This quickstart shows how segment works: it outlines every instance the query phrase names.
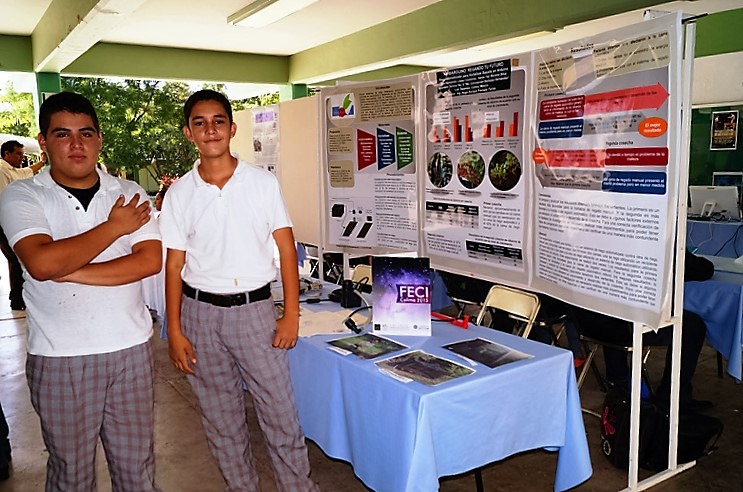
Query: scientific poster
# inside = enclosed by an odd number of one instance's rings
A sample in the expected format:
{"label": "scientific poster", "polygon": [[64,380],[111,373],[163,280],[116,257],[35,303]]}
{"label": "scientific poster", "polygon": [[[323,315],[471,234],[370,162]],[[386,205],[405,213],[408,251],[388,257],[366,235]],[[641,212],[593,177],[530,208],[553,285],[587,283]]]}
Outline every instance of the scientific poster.
{"label": "scientific poster", "polygon": [[527,72],[524,67],[516,66],[511,59],[505,59],[429,73],[426,88],[426,168],[424,176],[425,202],[423,222],[426,256],[443,258],[443,263],[460,262],[462,270],[481,272],[483,267],[507,272],[522,282],[526,282],[524,228],[528,211],[527,200],[528,186],[524,165],[524,119]]}
{"label": "scientific poster", "polygon": [[535,146],[531,156],[535,175],[535,267],[533,284],[537,289],[618,317],[640,321],[655,326],[670,313],[670,261],[674,234],[677,173],[677,126],[680,116],[677,64],[680,39],[677,15],[668,16],[580,42],[548,48],[535,54],[537,99],[533,127]]}
{"label": "scientific poster", "polygon": [[325,162],[328,220],[328,243],[340,246],[379,248],[403,251],[416,251],[418,247],[417,204],[415,148],[415,88],[418,78],[409,77],[400,79],[363,84],[349,84],[321,90],[321,94],[325,116]]}
{"label": "scientific poster", "polygon": [[253,145],[255,164],[275,174],[279,159],[279,138],[278,105],[270,105],[268,106],[252,108],[253,122]]}

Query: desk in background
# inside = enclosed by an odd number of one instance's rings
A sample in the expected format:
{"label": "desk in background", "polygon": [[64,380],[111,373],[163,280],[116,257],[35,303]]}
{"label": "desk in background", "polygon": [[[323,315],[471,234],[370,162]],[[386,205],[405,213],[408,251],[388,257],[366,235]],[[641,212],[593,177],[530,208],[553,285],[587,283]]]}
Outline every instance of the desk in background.
{"label": "desk in background", "polygon": [[482,337],[533,355],[531,359],[516,362],[493,369],[476,363],[476,373],[432,387],[415,382],[403,383],[380,373],[372,360],[363,360],[352,355],[344,356],[327,349],[326,341],[340,335],[321,335],[300,339],[296,347],[288,353],[300,421],[306,436],[314,441],[330,456],[350,462],[359,479],[376,491],[429,491],[438,489],[440,477],[462,473],[526,450],[549,447],[559,451],[554,489],[566,490],[588,480],[592,471],[571,354],[567,351],[478,326],[465,330],[443,323],[434,323],[432,337],[390,337],[412,349],[418,349],[457,361],[457,356],[441,348],[444,344],[476,337]]}
{"label": "desk in background", "polygon": [[[714,348],[728,360],[727,372],[739,381],[743,372],[741,354],[743,347],[743,273],[735,273],[717,270],[711,280],[696,282],[690,281],[684,283],[684,308],[697,314],[703,318],[707,327],[707,340]],[[711,258],[718,269],[721,261]]]}
{"label": "desk in background", "polygon": [[725,222],[701,221],[687,220],[687,238],[686,242],[687,248],[699,255],[711,255],[735,258],[743,254],[743,222]]}

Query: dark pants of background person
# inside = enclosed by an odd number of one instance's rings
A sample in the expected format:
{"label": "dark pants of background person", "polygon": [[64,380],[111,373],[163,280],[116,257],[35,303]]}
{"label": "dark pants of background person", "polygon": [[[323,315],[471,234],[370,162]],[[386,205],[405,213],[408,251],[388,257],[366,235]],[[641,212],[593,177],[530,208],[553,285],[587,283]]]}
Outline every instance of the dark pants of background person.
{"label": "dark pants of background person", "polygon": [[11,305],[11,309],[22,309],[26,307],[22,296],[22,288],[24,282],[22,268],[20,263],[12,248],[10,246],[7,238],[0,227],[0,248],[8,263],[10,286],[10,293],[9,297]]}
{"label": "dark pants of background person", "polygon": [[[701,317],[689,311],[684,310],[682,320],[683,325],[681,346],[680,387],[680,400],[682,404],[691,400],[692,396],[692,380],[706,335],[706,326]],[[665,327],[657,331],[643,334],[643,345],[648,346],[668,346],[664,371],[656,392],[656,398],[662,402],[667,402],[670,394],[671,364],[672,351],[670,346],[672,342],[673,330],[669,327]],[[628,385],[629,369],[626,352],[604,346],[604,352],[607,380],[616,385]],[[601,341],[623,345],[631,345],[631,332],[626,321],[616,320],[626,326],[622,328],[603,330],[600,336]]]}
{"label": "dark pants of background person", "polygon": [[7,478],[8,471],[8,467],[11,457],[11,450],[9,438],[9,430],[1,403],[0,403],[0,480]]}

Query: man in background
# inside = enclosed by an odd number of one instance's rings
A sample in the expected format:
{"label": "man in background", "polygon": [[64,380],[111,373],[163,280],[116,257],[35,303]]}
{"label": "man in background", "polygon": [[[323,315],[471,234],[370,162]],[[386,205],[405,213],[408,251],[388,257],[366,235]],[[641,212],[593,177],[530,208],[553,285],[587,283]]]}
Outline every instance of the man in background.
{"label": "man in background", "polygon": [[[41,161],[25,168],[21,167],[24,157],[24,147],[20,142],[13,140],[4,142],[0,148],[0,194],[12,180],[25,179],[32,177],[44,165]],[[10,281],[10,293],[9,297],[12,310],[25,310],[25,304],[22,294],[23,278],[21,266],[6,237],[4,233],[0,227],[0,248],[8,262]]]}

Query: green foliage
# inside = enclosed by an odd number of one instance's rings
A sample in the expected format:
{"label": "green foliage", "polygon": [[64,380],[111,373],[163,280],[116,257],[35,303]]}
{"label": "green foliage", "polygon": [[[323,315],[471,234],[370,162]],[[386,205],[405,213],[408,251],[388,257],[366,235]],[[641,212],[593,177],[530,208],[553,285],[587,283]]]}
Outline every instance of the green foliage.
{"label": "green foliage", "polygon": [[[124,169],[129,178],[138,179],[140,169],[146,169],[154,179],[162,182],[164,177],[180,176],[190,170],[198,155],[195,148],[182,134],[183,118],[183,105],[192,91],[186,84],[178,82],[168,82],[149,80],[126,80],[118,82],[95,78],[72,78],[62,77],[62,90],[72,90],[83,94],[92,101],[98,115],[103,136],[103,146],[101,152],[101,160],[112,174]],[[278,93],[231,102],[235,112],[248,107],[278,102]],[[224,92],[224,84],[205,84],[204,87]]]}
{"label": "green foliage", "polygon": [[165,175],[181,175],[188,171],[197,157],[196,150],[182,134],[182,107],[190,92],[188,86],[182,83],[147,80],[126,80],[118,82],[95,78],[64,78],[62,82],[63,90],[72,90],[82,94],[90,99],[97,111],[103,136],[101,159],[110,172],[125,170],[128,177],[137,179],[140,169],[147,169],[154,179],[158,180]]}
{"label": "green foliage", "polygon": [[35,116],[33,100],[32,94],[17,92],[14,88],[11,82],[8,82],[4,90],[0,95],[0,133],[8,133],[20,136],[35,137],[38,132],[38,128]]}

